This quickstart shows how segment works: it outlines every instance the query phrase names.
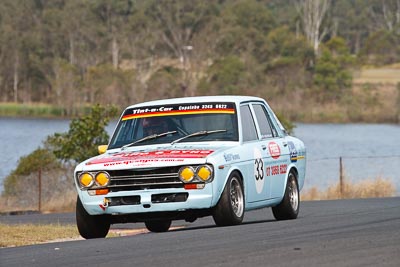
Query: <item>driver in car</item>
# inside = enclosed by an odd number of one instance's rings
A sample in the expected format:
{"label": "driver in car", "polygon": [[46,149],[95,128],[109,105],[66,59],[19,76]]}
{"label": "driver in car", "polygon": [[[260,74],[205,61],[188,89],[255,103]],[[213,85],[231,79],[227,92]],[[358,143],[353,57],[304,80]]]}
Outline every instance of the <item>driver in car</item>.
{"label": "driver in car", "polygon": [[149,118],[144,118],[142,122],[143,132],[143,136],[146,136],[151,135],[164,133],[169,131],[168,122],[167,124],[166,120],[161,117],[147,117]]}

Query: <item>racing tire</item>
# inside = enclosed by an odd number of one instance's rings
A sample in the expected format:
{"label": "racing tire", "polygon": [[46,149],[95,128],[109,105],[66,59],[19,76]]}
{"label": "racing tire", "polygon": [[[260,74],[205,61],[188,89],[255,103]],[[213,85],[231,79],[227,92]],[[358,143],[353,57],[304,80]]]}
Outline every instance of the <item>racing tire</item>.
{"label": "racing tire", "polygon": [[156,232],[158,233],[163,232],[167,232],[169,229],[171,225],[171,220],[156,220],[152,221],[146,221],[145,224],[146,228],[151,232]]}
{"label": "racing tire", "polygon": [[79,196],[77,197],[76,212],[76,221],[78,230],[81,236],[86,239],[103,238],[107,235],[110,228],[110,220],[109,215],[89,215],[83,206]]}
{"label": "racing tire", "polygon": [[279,205],[272,207],[272,211],[274,216],[276,220],[285,220],[296,219],[298,215],[300,206],[300,195],[297,180],[294,173],[290,172],[288,176],[288,180],[286,186],[285,193],[283,199]]}
{"label": "racing tire", "polygon": [[214,221],[217,226],[228,226],[241,224],[243,220],[245,207],[245,201],[244,196],[243,185],[240,176],[237,172],[232,172],[229,177],[224,189],[224,190],[218,203],[213,210],[213,217]]}

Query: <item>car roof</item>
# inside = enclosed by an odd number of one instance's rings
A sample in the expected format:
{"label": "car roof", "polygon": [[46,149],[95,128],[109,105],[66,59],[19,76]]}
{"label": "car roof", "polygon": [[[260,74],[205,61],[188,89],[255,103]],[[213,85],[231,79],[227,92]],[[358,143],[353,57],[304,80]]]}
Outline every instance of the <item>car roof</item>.
{"label": "car roof", "polygon": [[219,95],[215,96],[205,96],[189,97],[175,98],[159,100],[150,101],[136,104],[130,106],[127,108],[132,108],[144,106],[154,106],[172,104],[176,104],[206,102],[233,102],[238,104],[243,102],[254,101],[264,101],[264,99],[258,97],[250,96],[227,95]]}

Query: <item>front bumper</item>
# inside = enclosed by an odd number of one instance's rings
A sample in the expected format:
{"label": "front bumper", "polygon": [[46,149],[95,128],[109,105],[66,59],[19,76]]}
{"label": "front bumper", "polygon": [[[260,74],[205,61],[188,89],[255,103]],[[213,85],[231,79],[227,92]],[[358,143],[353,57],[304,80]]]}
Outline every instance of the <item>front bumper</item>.
{"label": "front bumper", "polygon": [[85,209],[90,215],[100,215],[104,214],[115,215],[140,214],[150,213],[171,212],[182,212],[190,210],[199,210],[212,208],[213,196],[212,183],[208,183],[203,189],[186,190],[182,188],[160,189],[153,189],[133,191],[113,192],[103,195],[90,196],[87,191],[82,190],[78,190],[78,194]]}

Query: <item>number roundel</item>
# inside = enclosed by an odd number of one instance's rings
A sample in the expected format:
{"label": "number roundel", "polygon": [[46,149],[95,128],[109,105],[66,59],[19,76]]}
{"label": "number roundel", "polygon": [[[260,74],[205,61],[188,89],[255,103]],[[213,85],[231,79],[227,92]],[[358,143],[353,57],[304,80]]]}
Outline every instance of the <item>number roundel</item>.
{"label": "number roundel", "polygon": [[262,159],[262,155],[260,150],[257,148],[255,148],[254,151],[254,169],[255,185],[257,193],[259,194],[262,192],[264,185],[265,180],[264,177],[264,163]]}

